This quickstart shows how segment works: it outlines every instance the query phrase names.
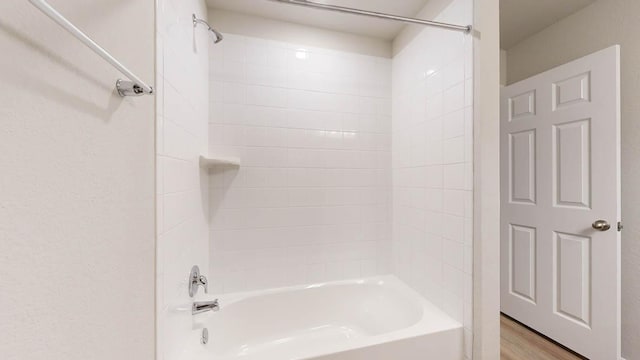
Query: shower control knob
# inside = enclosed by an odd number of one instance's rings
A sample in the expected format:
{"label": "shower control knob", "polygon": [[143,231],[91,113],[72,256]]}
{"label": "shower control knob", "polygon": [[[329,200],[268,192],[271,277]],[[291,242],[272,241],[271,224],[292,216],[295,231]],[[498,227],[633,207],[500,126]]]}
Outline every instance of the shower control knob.
{"label": "shower control knob", "polygon": [[200,273],[199,267],[197,265],[192,267],[189,277],[190,284],[189,289],[189,297],[193,297],[197,294],[199,286],[203,286],[205,293],[208,293],[208,282],[206,277]]}

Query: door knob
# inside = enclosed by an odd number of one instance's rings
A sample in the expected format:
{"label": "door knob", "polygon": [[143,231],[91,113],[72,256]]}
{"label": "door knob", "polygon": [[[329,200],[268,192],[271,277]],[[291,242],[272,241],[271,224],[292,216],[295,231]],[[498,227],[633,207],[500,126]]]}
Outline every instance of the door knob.
{"label": "door knob", "polygon": [[596,220],[592,225],[593,229],[600,231],[606,231],[610,229],[611,227],[609,223],[605,220]]}

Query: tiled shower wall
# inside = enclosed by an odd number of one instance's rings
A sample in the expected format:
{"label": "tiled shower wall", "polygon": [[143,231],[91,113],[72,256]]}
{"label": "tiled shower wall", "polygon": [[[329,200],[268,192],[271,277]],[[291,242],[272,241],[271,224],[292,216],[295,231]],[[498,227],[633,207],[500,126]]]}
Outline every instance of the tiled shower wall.
{"label": "tiled shower wall", "polygon": [[[461,33],[430,28],[426,28],[393,58],[393,120],[392,139],[394,273],[465,326],[465,351],[467,358],[471,358],[472,298],[473,145],[473,70],[472,37]],[[437,17],[438,21],[465,24],[472,24],[472,2],[468,0],[455,0]]]}
{"label": "tiled shower wall", "polygon": [[199,155],[208,150],[208,55],[210,38],[205,28],[194,29],[191,18],[193,13],[202,18],[207,19],[207,9],[203,0],[157,0],[157,68],[156,91],[157,119],[157,287],[157,359],[171,360],[184,358],[189,349],[200,349],[200,333],[192,328],[191,301],[188,295],[187,278],[192,265],[199,265],[206,275],[208,267],[208,231],[208,175],[199,169]]}
{"label": "tiled shower wall", "polygon": [[227,34],[225,40],[212,48],[210,57],[211,113],[209,128],[209,151],[211,155],[234,156],[241,158],[240,168],[217,168],[211,173],[211,283],[215,292],[232,292],[389,273],[390,253],[390,173],[391,63],[389,59]]}

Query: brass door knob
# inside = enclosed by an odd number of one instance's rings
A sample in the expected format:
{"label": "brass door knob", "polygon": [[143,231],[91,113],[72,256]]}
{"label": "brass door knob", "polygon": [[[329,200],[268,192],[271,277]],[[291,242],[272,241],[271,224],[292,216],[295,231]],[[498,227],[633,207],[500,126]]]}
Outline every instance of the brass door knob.
{"label": "brass door knob", "polygon": [[596,220],[592,225],[593,229],[600,231],[606,231],[610,229],[611,227],[609,223],[605,220]]}

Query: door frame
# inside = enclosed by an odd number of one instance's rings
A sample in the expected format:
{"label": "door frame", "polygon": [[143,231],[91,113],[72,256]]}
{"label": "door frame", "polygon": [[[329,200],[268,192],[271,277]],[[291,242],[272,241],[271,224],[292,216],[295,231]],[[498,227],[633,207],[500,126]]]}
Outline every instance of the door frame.
{"label": "door frame", "polygon": [[[600,56],[600,54],[607,54],[615,50],[617,58],[616,71],[618,84],[616,118],[618,131],[616,135],[616,150],[617,172],[616,176],[617,206],[617,213],[615,218],[608,219],[611,223],[611,231],[616,232],[618,245],[617,262],[617,274],[618,278],[617,287],[618,304],[617,311],[617,334],[618,360],[624,360],[621,354],[622,331],[621,320],[622,298],[621,293],[622,279],[621,258],[621,229],[619,226],[622,219],[622,212],[621,205],[622,201],[621,194],[622,190],[621,173],[622,169],[621,164],[621,100],[622,94],[620,70],[621,72],[621,66],[620,45],[613,45],[566,62],[545,70],[539,72],[527,78],[512,84],[508,84],[504,86],[514,85],[532,78],[536,78],[540,75],[545,73],[575,62],[581,62],[584,58],[592,56]],[[551,338],[551,340],[565,347],[565,345]],[[501,192],[501,196],[508,196],[510,195]],[[501,233],[500,238],[500,243],[503,241]],[[502,215],[500,218],[501,222],[500,226],[502,226]],[[503,171],[502,166],[499,171]],[[523,325],[528,327],[528,325],[523,323]],[[502,124],[499,129],[502,130]],[[505,315],[511,316],[509,313]]]}
{"label": "door frame", "polygon": [[474,359],[485,360],[500,359],[500,147],[499,143],[500,131],[500,57],[499,0],[474,0],[473,42],[474,52],[474,88],[473,105],[474,119],[474,189],[473,260],[474,264],[473,277],[473,353]]}

